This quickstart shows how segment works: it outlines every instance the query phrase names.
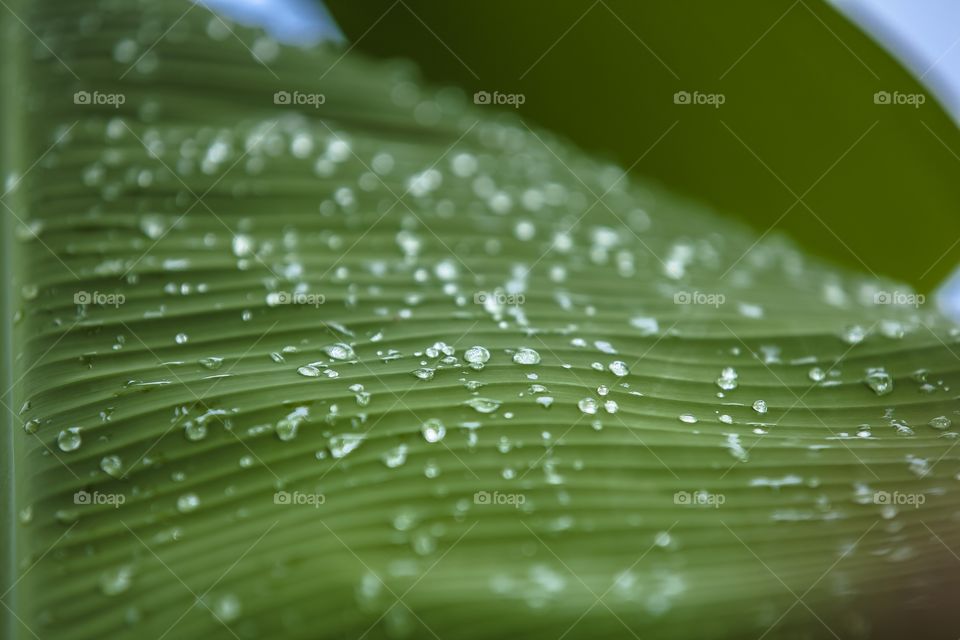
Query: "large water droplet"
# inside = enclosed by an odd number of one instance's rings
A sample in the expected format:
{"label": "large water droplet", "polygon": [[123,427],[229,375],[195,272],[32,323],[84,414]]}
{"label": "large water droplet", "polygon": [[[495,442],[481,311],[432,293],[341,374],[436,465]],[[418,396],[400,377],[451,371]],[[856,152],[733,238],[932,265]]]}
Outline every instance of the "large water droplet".
{"label": "large water droplet", "polygon": [[535,365],[540,363],[541,358],[538,352],[532,349],[524,347],[518,350],[513,356],[513,360],[515,363],[527,365]]}
{"label": "large water droplet", "polygon": [[598,408],[597,401],[591,397],[587,397],[580,400],[577,405],[581,412],[585,414],[590,415],[596,414]]}
{"label": "large water droplet", "polygon": [[440,420],[436,419],[428,419],[421,427],[421,432],[425,440],[429,443],[433,443],[441,441],[444,437],[446,433],[446,428]]}
{"label": "large water droplet", "polygon": [[355,354],[352,347],[344,343],[335,343],[324,347],[324,352],[330,357],[337,360],[351,360],[355,358]]}

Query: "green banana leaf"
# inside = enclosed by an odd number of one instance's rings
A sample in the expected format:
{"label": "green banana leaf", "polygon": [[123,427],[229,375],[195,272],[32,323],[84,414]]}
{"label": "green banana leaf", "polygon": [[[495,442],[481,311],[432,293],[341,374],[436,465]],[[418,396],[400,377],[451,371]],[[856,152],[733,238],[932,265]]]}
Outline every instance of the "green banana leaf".
{"label": "green banana leaf", "polygon": [[956,636],[957,563],[959,331],[906,286],[810,257],[778,236],[763,236],[651,181],[638,179],[511,113],[475,105],[464,91],[424,84],[410,65],[331,48],[291,49],[191,5],[46,0],[13,5],[4,15],[3,175],[4,365],[4,638],[671,638]]}
{"label": "green banana leaf", "polygon": [[[960,181],[960,131],[928,91],[887,52],[825,2],[805,0],[710,0],[533,2],[506,0],[465,0],[456,3],[431,0],[330,0],[330,7],[359,52],[415,58],[431,81],[491,92],[521,93],[526,100],[513,111],[552,130],[562,132],[583,149],[608,156],[637,175],[655,178],[674,190],[700,197],[727,214],[747,222],[757,233],[787,233],[812,253],[861,271],[896,277],[928,294],[960,263]],[[720,107],[674,104],[673,95],[680,92],[723,95]],[[918,107],[874,103],[876,92],[924,96]],[[940,59],[926,68],[928,80],[947,62]],[[915,11],[936,11],[931,5],[919,3]]]}

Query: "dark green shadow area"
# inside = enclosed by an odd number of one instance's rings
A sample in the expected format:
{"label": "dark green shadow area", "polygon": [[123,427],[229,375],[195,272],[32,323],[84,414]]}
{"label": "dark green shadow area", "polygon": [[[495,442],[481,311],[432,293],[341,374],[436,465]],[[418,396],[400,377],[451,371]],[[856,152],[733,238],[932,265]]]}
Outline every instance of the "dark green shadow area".
{"label": "dark green shadow area", "polygon": [[[371,0],[362,3],[332,0],[329,7],[356,48],[376,55],[413,58],[431,82],[456,84],[471,94],[477,91],[525,94],[520,115],[570,137],[577,144],[747,221],[759,232],[787,233],[810,251],[861,270],[905,280],[925,292],[936,286],[960,261],[960,148],[958,129],[929,92],[922,106],[874,104],[875,92],[922,93],[919,83],[879,45],[825,3],[812,0],[751,0],[719,3],[700,0],[649,2],[617,0],[563,2]],[[724,95],[722,106],[674,104],[675,92]]]}

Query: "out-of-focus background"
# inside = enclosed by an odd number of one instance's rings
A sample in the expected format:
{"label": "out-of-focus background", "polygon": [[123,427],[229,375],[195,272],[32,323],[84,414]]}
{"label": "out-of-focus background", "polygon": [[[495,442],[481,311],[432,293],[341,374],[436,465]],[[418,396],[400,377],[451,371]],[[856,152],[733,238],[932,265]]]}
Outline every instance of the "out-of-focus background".
{"label": "out-of-focus background", "polygon": [[522,97],[502,106],[566,136],[585,149],[708,203],[724,214],[740,218],[762,234],[787,233],[811,252],[858,269],[906,281],[925,293],[937,288],[960,263],[960,135],[956,125],[960,106],[960,4],[946,0],[833,0],[765,0],[642,2],[615,0],[552,2],[397,0],[331,0],[326,7],[309,0],[207,0],[207,4],[249,20],[262,20],[294,41],[346,40],[352,48],[379,56],[411,58],[431,82],[458,85],[468,92]]}

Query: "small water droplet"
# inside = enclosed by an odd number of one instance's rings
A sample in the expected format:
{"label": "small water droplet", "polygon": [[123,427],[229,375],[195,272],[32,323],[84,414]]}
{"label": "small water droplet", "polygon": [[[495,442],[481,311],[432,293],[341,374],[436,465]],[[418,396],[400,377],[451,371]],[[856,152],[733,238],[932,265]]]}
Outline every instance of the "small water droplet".
{"label": "small water droplet", "polygon": [[659,331],[659,325],[657,320],[652,317],[636,316],[630,319],[630,325],[639,330],[641,336],[649,336],[657,334]]}
{"label": "small water droplet", "polygon": [[889,374],[882,368],[873,368],[868,370],[865,378],[865,382],[869,388],[873,390],[876,395],[881,396],[887,395],[893,391],[893,381]]}
{"label": "small water droplet", "polygon": [[343,434],[335,435],[330,438],[328,442],[329,449],[332,456],[337,459],[342,458],[358,448],[362,443],[364,439],[364,435],[359,433],[345,433]]}
{"label": "small water droplet", "polygon": [[738,374],[733,367],[725,367],[716,381],[717,386],[724,391],[728,391],[736,389],[738,385]]}
{"label": "small water droplet", "polygon": [[201,422],[192,420],[188,420],[183,424],[185,437],[190,441],[199,441],[204,439],[207,434],[207,427]]}
{"label": "small water droplet", "polygon": [[223,363],[223,357],[211,356],[210,357],[206,357],[199,360],[200,364],[204,367],[210,370],[216,370],[220,369]]}
{"label": "small water droplet", "polygon": [[104,571],[101,575],[99,581],[100,588],[103,593],[108,596],[118,595],[128,590],[132,582],[133,568],[127,564]]}
{"label": "small water droplet", "polygon": [[867,332],[865,328],[859,325],[852,325],[854,326],[847,327],[842,335],[842,339],[847,343],[853,345],[858,344],[866,338]]}
{"label": "small water droplet", "polygon": [[215,618],[220,622],[227,623],[234,621],[241,615],[242,609],[241,603],[238,597],[232,594],[225,594],[218,597],[214,600],[212,612],[215,614]]}
{"label": "small water droplet", "polygon": [[419,379],[424,380],[431,380],[435,374],[435,370],[431,368],[423,367],[424,368],[419,368],[413,371],[412,374]]}
{"label": "small water droplet", "polygon": [[109,455],[103,457],[100,462],[100,468],[111,477],[118,478],[122,475],[122,463],[121,458],[117,455]]}
{"label": "small water droplet", "polygon": [[382,455],[381,459],[388,468],[395,468],[404,464],[407,458],[407,454],[408,450],[406,445],[402,444],[394,448],[387,451]]}
{"label": "small water droplet", "polygon": [[489,414],[497,410],[500,406],[500,401],[481,397],[476,397],[468,400],[464,403],[480,413]]}
{"label": "small water droplet", "polygon": [[200,498],[194,493],[187,493],[189,494],[184,494],[178,497],[176,505],[179,512],[184,513],[188,513],[197,509],[200,504]]}
{"label": "small water droplet", "polygon": [[80,433],[81,429],[80,427],[72,427],[60,431],[57,442],[58,446],[61,451],[68,452],[75,451],[81,446],[82,438]]}

